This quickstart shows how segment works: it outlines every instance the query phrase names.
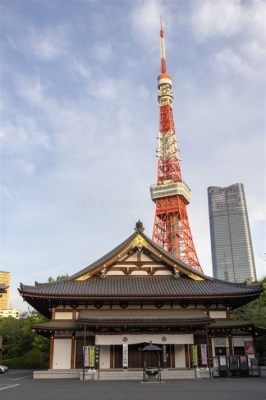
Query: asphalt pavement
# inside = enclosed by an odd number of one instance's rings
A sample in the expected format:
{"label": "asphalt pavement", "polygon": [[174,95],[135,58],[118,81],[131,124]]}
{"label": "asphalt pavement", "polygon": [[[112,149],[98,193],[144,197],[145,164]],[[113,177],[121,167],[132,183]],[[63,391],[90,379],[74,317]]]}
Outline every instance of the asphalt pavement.
{"label": "asphalt pavement", "polygon": [[211,380],[207,379],[170,381],[162,383],[143,383],[136,381],[97,381],[93,382],[89,381],[84,382],[76,380],[32,380],[32,371],[8,371],[6,374],[0,375],[0,400],[96,400],[195,400],[266,400],[266,378],[215,378]]}

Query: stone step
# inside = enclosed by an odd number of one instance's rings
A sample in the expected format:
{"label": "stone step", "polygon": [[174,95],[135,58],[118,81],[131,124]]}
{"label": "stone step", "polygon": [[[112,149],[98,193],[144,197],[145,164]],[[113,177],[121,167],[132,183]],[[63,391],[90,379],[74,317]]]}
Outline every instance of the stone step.
{"label": "stone step", "polygon": [[168,379],[195,379],[196,377],[194,369],[173,369],[171,370],[162,370],[161,373],[161,379],[167,380]]}
{"label": "stone step", "polygon": [[129,371],[131,370],[105,370],[107,371],[100,370],[99,373],[99,380],[141,380],[143,376],[143,371],[141,370],[135,370]]}
{"label": "stone step", "polygon": [[[98,376],[98,380],[143,380],[143,370],[100,370]],[[194,369],[173,369],[169,370],[161,370],[161,380],[187,379],[195,379],[196,377]]]}

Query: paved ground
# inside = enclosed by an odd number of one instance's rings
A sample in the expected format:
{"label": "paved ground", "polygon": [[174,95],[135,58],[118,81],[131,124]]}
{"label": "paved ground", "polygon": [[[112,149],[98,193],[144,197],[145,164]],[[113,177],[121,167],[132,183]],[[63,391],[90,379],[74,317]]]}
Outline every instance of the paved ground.
{"label": "paved ground", "polygon": [[32,371],[10,371],[0,377],[0,400],[95,400],[194,400],[266,400],[266,378],[221,378],[209,380],[182,380],[157,384],[148,384],[137,382],[82,382],[75,380],[32,380]]}

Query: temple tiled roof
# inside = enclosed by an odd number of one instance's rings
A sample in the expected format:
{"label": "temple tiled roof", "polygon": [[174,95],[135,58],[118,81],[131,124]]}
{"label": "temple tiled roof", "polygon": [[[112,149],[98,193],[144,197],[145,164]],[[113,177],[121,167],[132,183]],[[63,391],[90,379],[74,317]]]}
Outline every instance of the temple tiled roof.
{"label": "temple tiled roof", "polygon": [[[139,235],[146,241],[150,248],[156,250],[163,256],[168,260],[178,265],[182,268],[189,273],[195,274],[203,278],[208,278],[203,274],[192,268],[188,265],[182,261],[174,257],[163,248],[152,240],[142,232],[137,231],[128,238],[102,257],[83,269],[68,278],[70,280],[79,278],[80,276],[93,271],[117,255],[122,251]],[[212,279],[211,277],[207,277],[210,279]]]}
{"label": "temple tiled roof", "polygon": [[[255,299],[262,291],[262,285],[248,285],[223,281],[209,277],[195,270],[180,260],[174,257],[154,242],[143,233],[143,229],[138,229],[137,224],[134,233],[111,251],[90,265],[71,276],[62,280],[51,283],[37,283],[33,286],[21,284],[19,291],[23,298],[32,306],[45,315],[50,316],[52,307],[69,304],[93,304],[97,306],[96,302],[130,302],[137,303],[168,302],[179,303],[185,307],[190,303],[222,304],[229,307],[236,307]],[[110,274],[105,272],[110,268],[124,264],[128,257],[132,257],[132,253],[136,255],[135,261],[129,261],[139,268],[145,268],[145,257],[149,259],[148,264],[160,265],[168,275],[164,274],[158,275],[150,273],[146,275],[138,274],[127,274],[122,271],[123,275]],[[143,263],[138,263],[138,256],[141,252],[145,255]]]}
{"label": "temple tiled roof", "polygon": [[217,280],[206,280],[196,281],[185,277],[176,278],[170,274],[166,276],[107,276],[103,278],[98,276],[94,276],[85,281],[67,280],[58,281],[53,283],[42,284],[35,286],[30,286],[22,285],[20,291],[23,296],[32,297],[43,297],[60,298],[69,297],[93,299],[129,299],[140,298],[144,299],[151,298],[156,299],[165,298],[169,299],[212,298],[245,296],[252,297],[261,291],[261,285],[249,285],[233,283]]}
{"label": "temple tiled roof", "polygon": [[200,327],[209,325],[214,321],[207,316],[189,317],[175,317],[169,318],[162,317],[158,318],[154,317],[144,318],[138,317],[134,318],[130,317],[126,319],[122,317],[113,318],[100,316],[98,317],[92,317],[80,318],[75,321],[51,321],[39,324],[32,325],[32,329],[39,331],[61,331],[82,330],[85,324],[87,328],[104,327],[119,327],[123,326],[132,327],[159,327],[163,326],[172,327],[185,327],[183,326]]}

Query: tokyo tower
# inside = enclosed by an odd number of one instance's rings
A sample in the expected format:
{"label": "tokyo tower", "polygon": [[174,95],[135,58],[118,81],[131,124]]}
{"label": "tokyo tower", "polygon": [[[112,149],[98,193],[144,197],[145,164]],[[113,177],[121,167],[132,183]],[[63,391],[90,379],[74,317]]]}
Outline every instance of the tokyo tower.
{"label": "tokyo tower", "polygon": [[202,273],[202,270],[196,253],[190,228],[187,212],[187,206],[190,202],[191,192],[189,188],[182,179],[179,158],[179,151],[176,138],[173,116],[172,101],[173,101],[172,82],[171,75],[167,72],[165,47],[164,38],[164,32],[161,20],[160,39],[161,69],[158,79],[158,99],[160,111],[160,116],[157,155],[158,161],[157,180],[157,184],[150,187],[151,197],[156,206],[155,217],[153,231],[153,240],[178,259],[184,262],[192,268]]}

